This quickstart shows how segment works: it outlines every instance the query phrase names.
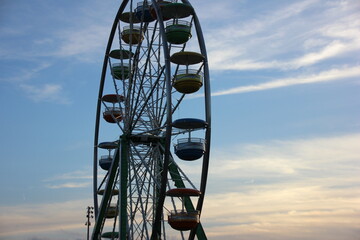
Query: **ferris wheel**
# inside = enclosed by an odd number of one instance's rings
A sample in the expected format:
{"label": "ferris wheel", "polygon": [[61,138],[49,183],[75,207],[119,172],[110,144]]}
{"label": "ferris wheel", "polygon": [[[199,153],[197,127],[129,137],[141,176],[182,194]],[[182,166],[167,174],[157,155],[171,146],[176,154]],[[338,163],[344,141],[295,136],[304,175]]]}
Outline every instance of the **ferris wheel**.
{"label": "ferris wheel", "polygon": [[[103,238],[127,240],[144,239],[207,239],[205,232],[200,220],[205,194],[208,171],[210,148],[211,124],[209,72],[205,44],[200,24],[194,9],[188,0],[178,1],[140,1],[124,0],[120,6],[113,24],[106,49],[100,83],[95,127],[93,181],[95,220],[92,238],[97,240]],[[192,98],[196,92],[198,98]]]}

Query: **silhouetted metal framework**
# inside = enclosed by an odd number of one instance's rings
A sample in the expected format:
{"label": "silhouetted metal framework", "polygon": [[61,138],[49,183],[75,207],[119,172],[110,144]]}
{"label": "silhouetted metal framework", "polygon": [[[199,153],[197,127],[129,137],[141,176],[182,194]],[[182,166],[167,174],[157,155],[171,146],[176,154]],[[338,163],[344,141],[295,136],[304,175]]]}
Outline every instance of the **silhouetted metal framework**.
{"label": "silhouetted metal framework", "polygon": [[[205,43],[199,20],[194,9],[189,1],[144,1],[136,2],[124,0],[121,4],[113,22],[105,52],[97,102],[94,143],[93,182],[95,222],[91,239],[111,238],[116,239],[165,239],[169,238],[184,239],[207,239],[200,220],[195,221],[194,213],[198,213],[197,218],[201,216],[202,207],[204,202],[210,155],[211,123],[210,78]],[[191,143],[191,135],[200,136],[202,145],[197,143],[197,153],[203,149],[203,156],[191,158],[185,163],[191,165],[193,160],[202,161],[198,178],[195,183],[181,168],[184,159],[178,159],[172,152],[171,147],[172,141],[185,134],[189,135],[189,141],[179,141],[191,146],[188,154],[192,154]],[[202,107],[195,112],[203,119],[187,118],[179,125],[175,124],[173,117],[180,115],[179,108],[196,91]],[[167,195],[167,191],[175,188],[190,189],[198,189],[197,203],[190,195],[178,196]],[[118,131],[118,139],[110,141],[102,137]],[[172,216],[171,223],[175,222],[176,226],[167,223],[166,213]],[[109,154],[100,160],[99,155],[105,149]],[[194,112],[194,109],[181,108],[181,112]],[[196,223],[195,227],[187,227],[186,223]],[[188,51],[190,40],[192,51]],[[116,130],[109,130],[109,124]]]}

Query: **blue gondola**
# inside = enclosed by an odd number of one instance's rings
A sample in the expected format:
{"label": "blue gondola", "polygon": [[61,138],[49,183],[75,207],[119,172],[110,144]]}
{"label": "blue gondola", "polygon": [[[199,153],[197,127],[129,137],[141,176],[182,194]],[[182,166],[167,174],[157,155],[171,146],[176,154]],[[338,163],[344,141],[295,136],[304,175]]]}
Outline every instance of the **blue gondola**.
{"label": "blue gondola", "polygon": [[178,139],[178,143],[174,146],[174,151],[177,156],[181,159],[183,160],[190,161],[196,160],[202,157],[205,151],[205,140],[201,138],[185,138],[181,139]]}
{"label": "blue gondola", "polygon": [[106,156],[102,156],[100,160],[99,159],[99,164],[102,169],[107,171],[108,170],[110,169],[112,163],[112,159],[113,160],[111,156],[107,155]]}
{"label": "blue gondola", "polygon": [[137,8],[135,10],[135,15],[139,21],[147,22],[151,22],[155,20],[151,14],[150,10],[151,2],[145,2],[145,5],[144,2],[140,2],[138,3],[137,4]]}

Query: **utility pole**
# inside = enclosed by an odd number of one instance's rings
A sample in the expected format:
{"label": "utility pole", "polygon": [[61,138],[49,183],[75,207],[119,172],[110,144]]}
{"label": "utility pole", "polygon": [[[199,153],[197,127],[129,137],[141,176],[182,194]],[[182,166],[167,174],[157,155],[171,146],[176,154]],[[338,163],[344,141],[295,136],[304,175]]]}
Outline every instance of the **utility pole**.
{"label": "utility pole", "polygon": [[85,222],[85,226],[87,226],[87,240],[89,240],[89,229],[91,225],[90,218],[93,218],[93,209],[95,208],[88,206],[87,209],[87,216],[86,214],[87,221]]}

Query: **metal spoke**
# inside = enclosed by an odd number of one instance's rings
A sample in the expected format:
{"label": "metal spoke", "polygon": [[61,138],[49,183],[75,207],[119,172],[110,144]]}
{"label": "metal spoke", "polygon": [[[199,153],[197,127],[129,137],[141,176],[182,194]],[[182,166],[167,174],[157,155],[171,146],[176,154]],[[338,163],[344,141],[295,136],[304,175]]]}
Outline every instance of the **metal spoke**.
{"label": "metal spoke", "polygon": [[[167,215],[180,208],[187,210],[201,210],[204,196],[195,199],[167,196],[165,192],[178,188],[191,188],[205,193],[210,144],[210,98],[209,77],[205,47],[200,27],[195,12],[188,1],[160,1],[124,0],[114,20],[105,54],[100,83],[95,129],[94,150],[94,206],[96,218],[93,235],[93,240],[100,240],[103,233],[108,229],[119,234],[118,239],[130,240],[141,239],[172,239],[193,240],[195,235],[201,240],[207,239],[200,223],[199,230],[187,231],[177,231],[167,224]],[[203,85],[204,99],[198,100],[203,102],[204,110],[198,113],[204,113],[204,119],[207,123],[206,128],[196,132],[205,137],[206,151],[201,159],[203,166],[197,179],[191,179],[182,168],[182,160],[172,148],[172,142],[177,140],[180,135],[190,133],[196,129],[173,129],[173,115],[179,116],[181,107],[189,93],[179,91],[176,81],[188,65],[170,63],[171,54],[188,51],[201,52],[205,59],[194,66],[191,73],[203,76]],[[168,12],[175,14],[168,20],[163,20],[164,4],[170,4],[174,7],[180,7],[185,12],[189,10],[189,15],[185,17],[193,29],[191,36],[195,39],[191,45],[187,45],[187,40],[181,43],[172,42],[168,38],[165,21],[174,24],[178,22],[178,12],[173,9]],[[103,110],[105,120],[113,125],[120,135],[119,147],[115,152],[111,165],[100,184],[97,183],[98,169],[98,152],[99,140],[109,141],[107,134],[115,132],[108,127],[104,127],[100,122],[102,115]],[[105,187],[100,207],[97,202],[97,191]],[[104,89],[117,96],[123,96],[122,100],[117,101],[109,95],[105,98]],[[114,203],[118,206],[118,212],[111,212]],[[109,53],[113,50],[119,51],[120,57]],[[114,219],[111,214],[119,214]],[[151,19],[155,14],[158,19]],[[116,44],[112,41],[117,38]],[[195,184],[200,182],[200,187]]]}

